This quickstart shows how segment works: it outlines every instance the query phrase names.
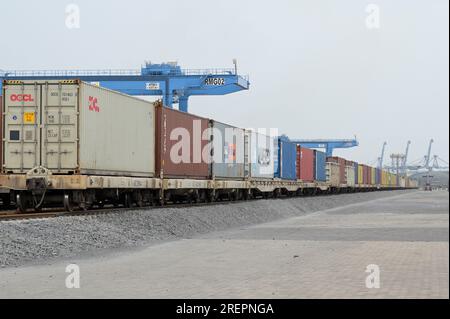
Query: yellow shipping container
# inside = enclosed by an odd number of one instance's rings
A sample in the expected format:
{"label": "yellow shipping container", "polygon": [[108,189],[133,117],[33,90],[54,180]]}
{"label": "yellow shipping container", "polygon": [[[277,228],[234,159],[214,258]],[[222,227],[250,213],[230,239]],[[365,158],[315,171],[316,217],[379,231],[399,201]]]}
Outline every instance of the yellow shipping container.
{"label": "yellow shipping container", "polygon": [[376,169],[372,167],[370,168],[371,170],[371,185],[376,185]]}
{"label": "yellow shipping container", "polygon": [[382,169],[381,183],[382,185],[387,186],[388,184],[388,175],[387,171],[383,170]]}
{"label": "yellow shipping container", "polygon": [[358,184],[363,184],[363,167],[362,165],[358,165]]}
{"label": "yellow shipping container", "polygon": [[390,185],[392,186],[396,186],[397,182],[396,178],[396,174],[391,173],[390,176],[391,174]]}

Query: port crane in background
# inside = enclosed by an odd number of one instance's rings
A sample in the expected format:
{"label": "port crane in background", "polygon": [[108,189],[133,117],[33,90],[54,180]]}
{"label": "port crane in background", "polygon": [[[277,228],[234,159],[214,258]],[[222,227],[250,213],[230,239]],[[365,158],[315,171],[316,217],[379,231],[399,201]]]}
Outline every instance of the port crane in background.
{"label": "port crane in background", "polygon": [[413,162],[409,164],[405,164],[404,168],[405,170],[414,171],[425,170],[429,170],[430,166],[431,156],[432,146],[434,142],[434,139],[431,139],[429,143],[426,155],[421,159],[414,161]]}
{"label": "port crane in background", "polygon": [[444,170],[448,171],[449,169],[449,163],[441,158],[437,155],[434,155],[433,158],[433,163],[430,167],[434,170]]}
{"label": "port crane in background", "polygon": [[333,150],[337,148],[350,148],[354,147],[359,146],[359,143],[356,138],[354,139],[329,139],[331,140],[323,139],[315,139],[311,140],[307,139],[296,139],[290,140],[297,144],[307,148],[318,149],[324,149],[326,153],[327,157],[333,156]]}
{"label": "port crane in background", "polygon": [[402,171],[405,175],[407,172],[407,162],[409,154],[410,144],[411,146],[411,141],[408,141],[407,144],[406,149],[404,154],[404,158],[402,164]]}
{"label": "port crane in background", "polygon": [[[37,71],[0,71],[0,80],[30,80],[37,79],[41,80],[64,79],[77,79],[126,94],[137,96],[162,96],[164,106],[172,108],[175,103],[181,111],[188,112],[188,100],[190,96],[213,95],[224,95],[249,89],[250,84],[248,76],[242,76],[237,73],[237,61],[233,60],[234,68],[226,69],[183,69],[175,62],[155,64],[148,62],[139,70],[59,70]],[[2,84],[0,82],[0,93]]]}
{"label": "port crane in background", "polygon": [[378,168],[380,168],[380,170],[383,166],[384,157],[385,151],[387,144],[387,142],[384,142],[382,148],[381,154],[379,158],[378,159]]}
{"label": "port crane in background", "polygon": [[412,162],[408,164],[410,146],[412,141],[408,141],[407,144],[406,149],[404,154],[395,154],[393,159],[391,155],[392,163],[390,166],[386,165],[382,166],[388,170],[393,171],[397,170],[397,158],[399,159],[398,166],[399,170],[402,174],[422,172],[439,171],[445,171],[449,169],[449,163],[441,158],[437,155],[432,155],[432,146],[434,142],[434,139],[431,139],[429,143],[426,155],[420,159]]}

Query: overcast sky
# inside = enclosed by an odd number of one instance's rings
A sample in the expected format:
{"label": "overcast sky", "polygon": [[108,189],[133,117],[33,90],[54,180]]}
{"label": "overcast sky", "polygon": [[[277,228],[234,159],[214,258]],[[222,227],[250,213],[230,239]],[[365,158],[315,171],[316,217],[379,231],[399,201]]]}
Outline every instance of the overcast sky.
{"label": "overcast sky", "polygon": [[[217,1],[205,0],[178,1],[120,0],[27,1],[15,0],[2,3],[0,7],[0,69],[92,69],[139,68],[146,59],[153,62],[176,61],[184,68],[203,68],[232,67],[232,59],[237,58],[240,73],[250,75],[251,90],[225,96],[193,97],[189,101],[191,112],[243,127],[277,127],[291,138],[351,138],[356,135],[361,145],[357,148],[340,150],[335,154],[374,165],[384,141],[388,142],[387,154],[404,151],[408,139],[412,140],[410,160],[418,159],[425,155],[429,138],[435,138],[434,153],[447,160],[449,156],[449,73],[449,15],[448,0],[394,0],[372,1],[350,0],[343,1],[307,0],[250,1],[236,0]],[[80,29],[66,28],[66,4],[76,3],[80,9]],[[372,3],[379,6],[379,28],[368,28],[366,6]]]}

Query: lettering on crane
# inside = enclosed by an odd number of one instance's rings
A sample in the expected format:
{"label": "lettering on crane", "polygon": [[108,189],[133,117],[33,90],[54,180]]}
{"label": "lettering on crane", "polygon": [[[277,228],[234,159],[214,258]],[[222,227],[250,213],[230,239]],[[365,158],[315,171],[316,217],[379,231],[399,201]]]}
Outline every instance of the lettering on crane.
{"label": "lettering on crane", "polygon": [[208,78],[205,80],[205,84],[207,85],[220,86],[225,85],[225,78]]}

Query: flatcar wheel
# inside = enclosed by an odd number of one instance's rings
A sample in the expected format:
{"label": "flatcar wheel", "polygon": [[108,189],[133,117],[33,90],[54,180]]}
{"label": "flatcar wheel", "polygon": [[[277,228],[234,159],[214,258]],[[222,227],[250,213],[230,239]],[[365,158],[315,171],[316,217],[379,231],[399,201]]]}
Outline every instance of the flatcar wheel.
{"label": "flatcar wheel", "polygon": [[5,195],[2,199],[3,206],[7,208],[8,207],[11,205],[11,201],[10,196],[8,193],[7,195]]}
{"label": "flatcar wheel", "polygon": [[71,198],[72,197],[68,194],[64,194],[63,205],[64,203],[64,209],[68,212],[72,212],[73,210],[73,204]]}
{"label": "flatcar wheel", "polygon": [[16,197],[16,204],[17,208],[20,213],[26,213],[28,208],[28,202],[26,196],[27,195],[17,194]]}

